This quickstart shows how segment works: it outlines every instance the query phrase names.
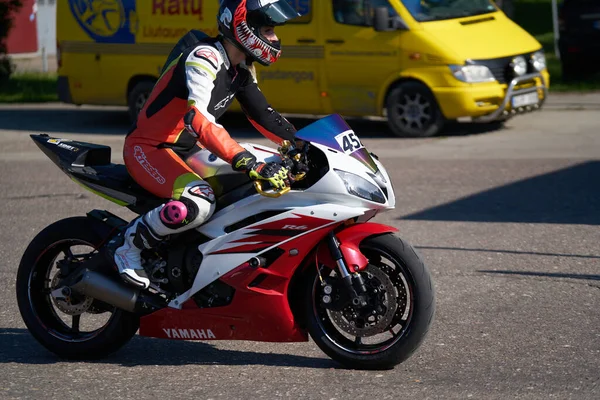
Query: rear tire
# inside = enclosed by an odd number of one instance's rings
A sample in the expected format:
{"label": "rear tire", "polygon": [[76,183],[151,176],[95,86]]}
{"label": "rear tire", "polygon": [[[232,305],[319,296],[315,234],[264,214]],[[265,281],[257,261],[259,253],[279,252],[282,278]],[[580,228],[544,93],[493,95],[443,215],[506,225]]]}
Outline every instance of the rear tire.
{"label": "rear tire", "polygon": [[154,87],[155,83],[151,81],[144,81],[137,83],[131,91],[128,96],[128,110],[130,118],[132,124],[136,122],[138,116],[149,97],[151,92]]}
{"label": "rear tire", "polygon": [[[28,246],[22,258],[17,274],[16,293],[20,313],[27,327],[36,340],[49,350],[62,358],[83,360],[103,358],[122,347],[134,336],[139,327],[139,317],[135,315],[105,304],[99,305],[96,300],[80,315],[68,314],[57,308],[57,302],[50,293],[52,282],[52,272],[57,260],[63,255],[67,258],[69,251],[74,258],[80,255],[73,252],[73,248],[80,249],[84,247],[95,250],[110,234],[111,229],[99,221],[84,217],[73,217],[56,222],[39,233]],[[101,327],[90,332],[80,331],[80,320],[83,315],[91,316],[92,320],[108,318],[107,322]],[[73,326],[69,327],[63,320],[68,315],[72,316]],[[85,302],[81,297],[79,303],[84,307]],[[98,316],[110,311],[111,315]]]}
{"label": "rear tire", "polygon": [[[429,271],[411,245],[392,234],[386,234],[365,239],[359,247],[369,260],[369,269],[380,264],[379,271],[386,270],[386,266],[381,263],[380,255],[393,260],[395,265],[403,275],[402,279],[396,279],[397,301],[398,306],[403,301],[411,305],[410,311],[398,308],[394,310],[394,319],[384,331],[389,328],[393,332],[392,326],[400,313],[409,316],[400,320],[404,327],[397,332],[397,337],[393,337],[380,345],[366,344],[361,341],[374,337],[355,338],[354,342],[346,336],[356,336],[355,334],[340,331],[339,324],[333,325],[332,320],[326,321],[332,314],[328,311],[324,312],[320,299],[320,279],[317,275],[316,268],[312,268],[307,282],[304,301],[306,305],[305,312],[308,331],[315,342],[328,356],[350,368],[375,370],[380,369],[390,369],[409,358],[422,343],[432,323],[435,312],[435,294]],[[405,282],[410,288],[409,295],[402,299],[403,290],[397,282]],[[329,268],[323,267],[321,274],[327,273]],[[351,322],[353,327],[359,327]]]}

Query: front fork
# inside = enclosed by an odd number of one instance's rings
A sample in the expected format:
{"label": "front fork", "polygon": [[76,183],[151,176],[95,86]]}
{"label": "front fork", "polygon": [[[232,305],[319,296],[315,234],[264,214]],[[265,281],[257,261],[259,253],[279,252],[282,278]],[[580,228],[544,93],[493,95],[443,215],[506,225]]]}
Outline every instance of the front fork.
{"label": "front fork", "polygon": [[332,258],[336,264],[345,287],[347,291],[347,295],[351,300],[353,305],[366,307],[367,303],[365,296],[367,290],[363,279],[359,272],[351,273],[345,261],[340,247],[340,243],[332,231],[326,237],[327,244]]}

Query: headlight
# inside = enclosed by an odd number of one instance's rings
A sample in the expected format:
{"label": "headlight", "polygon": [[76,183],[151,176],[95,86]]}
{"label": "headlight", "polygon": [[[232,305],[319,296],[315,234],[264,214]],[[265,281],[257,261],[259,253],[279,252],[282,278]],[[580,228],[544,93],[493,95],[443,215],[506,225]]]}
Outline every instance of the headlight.
{"label": "headlight", "polygon": [[473,83],[488,82],[496,80],[495,79],[491,71],[487,66],[479,65],[468,65],[464,66],[458,65],[449,65],[451,70],[456,79],[468,83]]}
{"label": "headlight", "polygon": [[343,181],[349,194],[371,201],[383,204],[385,204],[386,200],[383,194],[379,188],[365,179],[357,175],[340,170],[334,169],[334,170],[340,177]]}
{"label": "headlight", "polygon": [[539,72],[543,71],[547,67],[545,55],[543,51],[539,51],[532,54],[531,58],[531,62],[535,70]]}
{"label": "headlight", "polygon": [[513,71],[516,76],[521,76],[527,73],[527,63],[526,59],[522,56],[518,56],[518,57],[513,58],[511,64]]}

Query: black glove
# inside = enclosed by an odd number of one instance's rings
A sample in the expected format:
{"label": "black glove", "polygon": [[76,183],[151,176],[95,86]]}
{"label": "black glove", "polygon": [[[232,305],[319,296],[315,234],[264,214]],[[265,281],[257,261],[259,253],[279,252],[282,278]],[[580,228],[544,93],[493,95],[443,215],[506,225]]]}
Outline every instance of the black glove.
{"label": "black glove", "polygon": [[307,155],[309,143],[308,142],[296,141],[297,147],[292,150],[288,152],[288,156],[292,161],[293,165],[289,168],[293,175],[299,175],[303,173],[308,173],[309,169],[308,164]]}

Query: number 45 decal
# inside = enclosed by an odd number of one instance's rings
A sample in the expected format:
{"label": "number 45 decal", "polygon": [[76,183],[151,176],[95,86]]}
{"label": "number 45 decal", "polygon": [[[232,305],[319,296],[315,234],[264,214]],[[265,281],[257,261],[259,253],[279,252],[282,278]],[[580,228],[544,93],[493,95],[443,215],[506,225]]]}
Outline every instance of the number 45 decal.
{"label": "number 45 decal", "polygon": [[349,154],[354,152],[364,147],[358,138],[352,130],[350,130],[337,135],[335,138],[339,145],[343,150],[345,154]]}

